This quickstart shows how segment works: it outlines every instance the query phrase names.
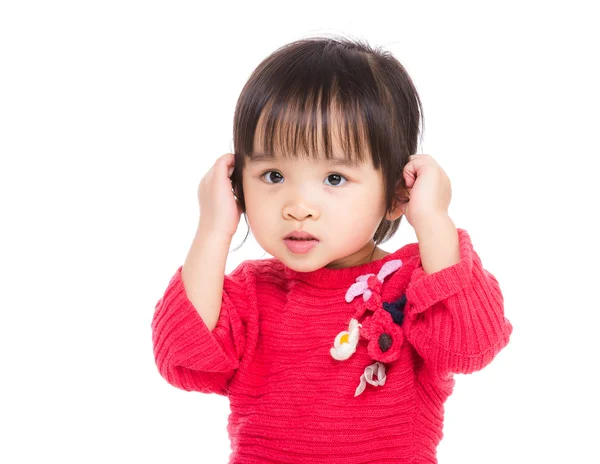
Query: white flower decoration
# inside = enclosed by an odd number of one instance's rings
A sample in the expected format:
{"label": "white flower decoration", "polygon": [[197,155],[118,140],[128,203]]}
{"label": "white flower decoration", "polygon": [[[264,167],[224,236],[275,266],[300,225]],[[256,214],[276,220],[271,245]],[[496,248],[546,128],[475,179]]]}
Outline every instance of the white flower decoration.
{"label": "white flower decoration", "polygon": [[[372,293],[368,286],[367,281],[369,277],[375,274],[366,274],[356,278],[356,282],[349,288],[345,296],[346,302],[350,303],[357,295],[363,294],[363,300],[367,302]],[[389,261],[383,265],[378,274],[377,277],[382,283],[386,277],[398,269],[402,266],[402,261],[398,259]]]}
{"label": "white flower decoration", "polygon": [[[361,376],[359,385],[355,392],[355,397],[361,394],[365,390],[367,382],[368,383],[375,386],[384,386],[386,379],[385,368],[384,364],[379,362],[375,362],[375,363],[366,367],[364,372]],[[375,372],[377,375],[377,380],[373,380],[373,375]]]}
{"label": "white flower decoration", "polygon": [[336,337],[334,341],[334,346],[330,350],[331,356],[337,360],[346,360],[356,351],[356,347],[359,339],[359,328],[363,326],[358,323],[357,319],[352,318],[349,323],[348,330],[340,332]]}

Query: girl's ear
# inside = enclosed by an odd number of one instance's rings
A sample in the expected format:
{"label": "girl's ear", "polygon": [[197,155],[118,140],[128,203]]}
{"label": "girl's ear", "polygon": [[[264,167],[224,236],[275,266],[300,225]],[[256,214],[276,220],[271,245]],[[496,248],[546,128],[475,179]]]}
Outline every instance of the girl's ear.
{"label": "girl's ear", "polygon": [[399,218],[403,214],[401,208],[399,204],[391,213],[387,213],[386,215],[386,219],[391,222],[392,222]]}
{"label": "girl's ear", "polygon": [[406,202],[403,203],[397,200],[402,199],[409,199],[410,195],[409,190],[404,187],[399,183],[396,190],[393,204],[394,206],[392,211],[386,214],[386,219],[389,221],[394,221],[403,215],[403,209],[406,203]]}

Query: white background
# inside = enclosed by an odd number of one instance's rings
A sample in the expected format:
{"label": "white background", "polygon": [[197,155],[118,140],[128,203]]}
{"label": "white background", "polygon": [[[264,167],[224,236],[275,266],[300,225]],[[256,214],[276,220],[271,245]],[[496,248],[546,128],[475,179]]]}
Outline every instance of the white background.
{"label": "white background", "polygon": [[[509,344],[485,370],[456,377],[455,393],[447,400],[444,437],[438,448],[439,463],[600,463],[595,444],[600,431],[597,371],[599,310],[598,195],[598,18],[589,2],[323,2],[140,2],[122,1],[1,2],[0,11],[0,202],[1,208],[0,461],[4,463],[91,463],[170,462],[225,463],[230,453],[226,429],[229,404],[226,398],[182,391],[167,384],[154,365],[150,327],[154,306],[190,247],[198,216],[197,185],[218,156],[233,151],[232,125],[235,102],[247,78],[260,61],[280,45],[305,37],[323,34],[348,34],[392,51],[410,72],[424,104],[425,136],[419,151],[433,155],[450,177],[454,191],[449,213],[457,226],[467,229],[486,268],[498,278],[505,297],[505,313],[515,328]],[[266,257],[251,238],[228,259],[227,273],[243,260]],[[381,247],[390,252],[417,238],[405,221],[398,236]],[[238,246],[247,232],[243,218],[231,248]]]}

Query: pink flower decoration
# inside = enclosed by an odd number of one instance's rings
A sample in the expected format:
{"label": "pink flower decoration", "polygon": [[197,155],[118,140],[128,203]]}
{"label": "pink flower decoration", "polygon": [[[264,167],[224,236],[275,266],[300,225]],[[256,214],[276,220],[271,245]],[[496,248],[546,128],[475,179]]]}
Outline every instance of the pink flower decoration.
{"label": "pink flower decoration", "polygon": [[[346,302],[350,303],[355,297],[362,294],[364,302],[368,301],[372,294],[371,290],[369,289],[368,282],[369,277],[374,276],[374,274],[366,274],[356,278],[356,282],[349,288],[345,296]],[[377,279],[382,283],[386,277],[398,269],[402,266],[402,261],[398,259],[399,260],[391,260],[384,264],[377,275]]]}

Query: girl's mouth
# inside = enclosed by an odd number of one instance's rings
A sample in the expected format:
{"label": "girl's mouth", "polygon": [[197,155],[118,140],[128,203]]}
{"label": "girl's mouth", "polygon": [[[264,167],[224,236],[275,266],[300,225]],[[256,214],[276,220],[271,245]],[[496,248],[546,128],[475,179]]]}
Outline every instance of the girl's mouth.
{"label": "girl's mouth", "polygon": [[299,239],[290,237],[285,239],[284,238],[284,242],[290,251],[297,254],[305,254],[316,246],[320,242],[316,239]]}

